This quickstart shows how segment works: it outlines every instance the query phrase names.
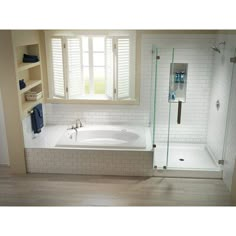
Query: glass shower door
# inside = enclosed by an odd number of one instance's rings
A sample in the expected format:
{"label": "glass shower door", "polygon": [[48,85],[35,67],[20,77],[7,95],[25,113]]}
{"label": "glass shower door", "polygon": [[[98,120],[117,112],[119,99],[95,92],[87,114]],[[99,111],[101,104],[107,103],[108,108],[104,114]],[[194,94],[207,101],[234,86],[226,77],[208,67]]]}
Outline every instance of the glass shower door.
{"label": "glass shower door", "polygon": [[170,65],[173,61],[173,49],[165,48],[158,48],[154,46],[153,49],[153,60],[152,62],[153,66],[152,81],[151,88],[154,92],[152,95],[153,100],[151,112],[153,118],[151,123],[152,137],[154,148],[154,156],[153,165],[155,169],[165,169],[168,167],[169,147],[169,131],[170,127],[169,123],[170,119],[170,105],[168,100],[169,96]]}
{"label": "glass shower door", "polygon": [[[153,47],[152,68],[153,70],[151,88],[153,91],[152,97],[153,101],[151,104],[152,118],[151,126],[154,155],[153,167],[157,169],[198,169],[202,170],[213,169],[218,171],[220,168],[216,158],[208,147],[207,139],[209,112],[210,105],[212,84],[211,75],[214,63],[214,52],[209,48],[161,48]],[[217,105],[214,100],[214,105],[212,109],[217,109]]]}
{"label": "glass shower door", "polygon": [[152,51],[152,57],[151,70],[151,74],[150,93],[150,122],[151,140],[153,147],[155,147],[155,134],[156,122],[155,124],[156,116],[156,97],[157,77],[157,62],[156,57],[158,53],[158,49],[153,44]]}
{"label": "glass shower door", "polygon": [[[222,154],[222,164],[224,164],[224,170],[231,169],[234,164],[233,159],[234,161],[233,155],[234,151],[232,151],[233,147],[235,150],[235,132],[233,128],[232,130],[235,114],[234,109],[236,106],[236,99],[235,101],[236,93],[236,48],[232,48],[231,51],[230,57],[230,61],[232,64],[232,74],[230,82],[229,100],[228,104],[227,115],[226,125],[224,139],[224,144]],[[227,178],[226,175],[228,175],[229,171],[225,171],[225,178]]]}
{"label": "glass shower door", "polygon": [[[189,108],[195,104],[193,104],[186,106],[187,100],[188,76],[192,69],[191,67],[193,50],[189,49],[178,49],[172,48],[172,63],[170,64],[169,85],[169,98],[168,96],[169,109],[168,139],[167,168],[189,168],[191,164],[188,160],[191,155],[189,151],[191,140],[190,136],[192,129],[191,127],[194,116],[197,118],[197,114],[192,114]],[[189,165],[186,165],[186,158]],[[187,117],[192,115],[192,118]],[[193,108],[192,112],[195,110]]]}
{"label": "glass shower door", "polygon": [[[207,142],[209,119],[209,109],[211,105],[212,75],[214,56],[220,56],[218,55],[214,55],[210,47],[208,48],[173,48],[173,62],[170,66],[169,95],[169,120],[168,143],[168,151],[167,164],[168,168],[178,169],[213,170],[220,168],[215,158],[208,147]],[[214,104],[213,109],[217,109]]]}

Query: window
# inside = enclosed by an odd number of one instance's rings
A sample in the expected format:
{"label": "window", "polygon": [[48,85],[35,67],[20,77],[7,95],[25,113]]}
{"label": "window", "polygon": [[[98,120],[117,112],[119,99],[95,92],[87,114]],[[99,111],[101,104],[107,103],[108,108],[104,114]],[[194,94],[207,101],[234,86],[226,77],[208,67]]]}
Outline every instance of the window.
{"label": "window", "polygon": [[96,35],[86,34],[77,34],[73,33],[73,35],[57,34],[58,35],[46,33],[46,40],[48,63],[48,73],[50,92],[50,97],[53,98],[67,99],[106,100],[118,101],[119,100],[135,100],[135,33],[129,33],[116,35],[108,34],[100,34]]}

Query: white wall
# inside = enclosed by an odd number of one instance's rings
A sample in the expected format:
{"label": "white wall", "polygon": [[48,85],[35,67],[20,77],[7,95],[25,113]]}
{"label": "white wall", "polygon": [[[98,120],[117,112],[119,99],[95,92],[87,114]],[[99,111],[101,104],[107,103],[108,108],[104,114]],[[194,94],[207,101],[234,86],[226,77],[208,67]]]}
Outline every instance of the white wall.
{"label": "white wall", "polygon": [[148,107],[144,106],[145,101],[141,101],[141,105],[137,106],[138,105],[117,106],[117,105],[112,106],[108,105],[83,105],[61,104],[46,104],[46,119],[48,124],[74,124],[76,119],[79,118],[87,124],[119,124],[126,123],[142,125],[148,125],[149,118],[149,114]]}
{"label": "white wall", "polygon": [[8,147],[7,142],[5,126],[3,106],[2,102],[1,89],[0,92],[0,165],[9,165]]}

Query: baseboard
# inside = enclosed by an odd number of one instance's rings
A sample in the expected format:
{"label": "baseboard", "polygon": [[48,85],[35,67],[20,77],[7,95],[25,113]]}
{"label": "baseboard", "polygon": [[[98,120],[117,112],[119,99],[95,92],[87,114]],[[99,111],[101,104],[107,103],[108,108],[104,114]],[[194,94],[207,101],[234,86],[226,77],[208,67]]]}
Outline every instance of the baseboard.
{"label": "baseboard", "polygon": [[174,177],[192,178],[205,178],[218,179],[222,179],[222,171],[204,170],[176,170],[170,169],[168,170],[156,170],[153,172],[153,176],[160,177]]}

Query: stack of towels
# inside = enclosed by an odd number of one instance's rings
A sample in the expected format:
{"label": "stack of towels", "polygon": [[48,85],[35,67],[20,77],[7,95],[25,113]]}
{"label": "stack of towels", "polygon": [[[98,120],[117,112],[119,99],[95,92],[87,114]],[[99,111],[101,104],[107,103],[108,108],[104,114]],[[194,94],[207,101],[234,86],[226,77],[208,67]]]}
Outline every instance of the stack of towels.
{"label": "stack of towels", "polygon": [[32,63],[40,61],[39,60],[38,56],[24,54],[23,58],[23,62],[28,63]]}

